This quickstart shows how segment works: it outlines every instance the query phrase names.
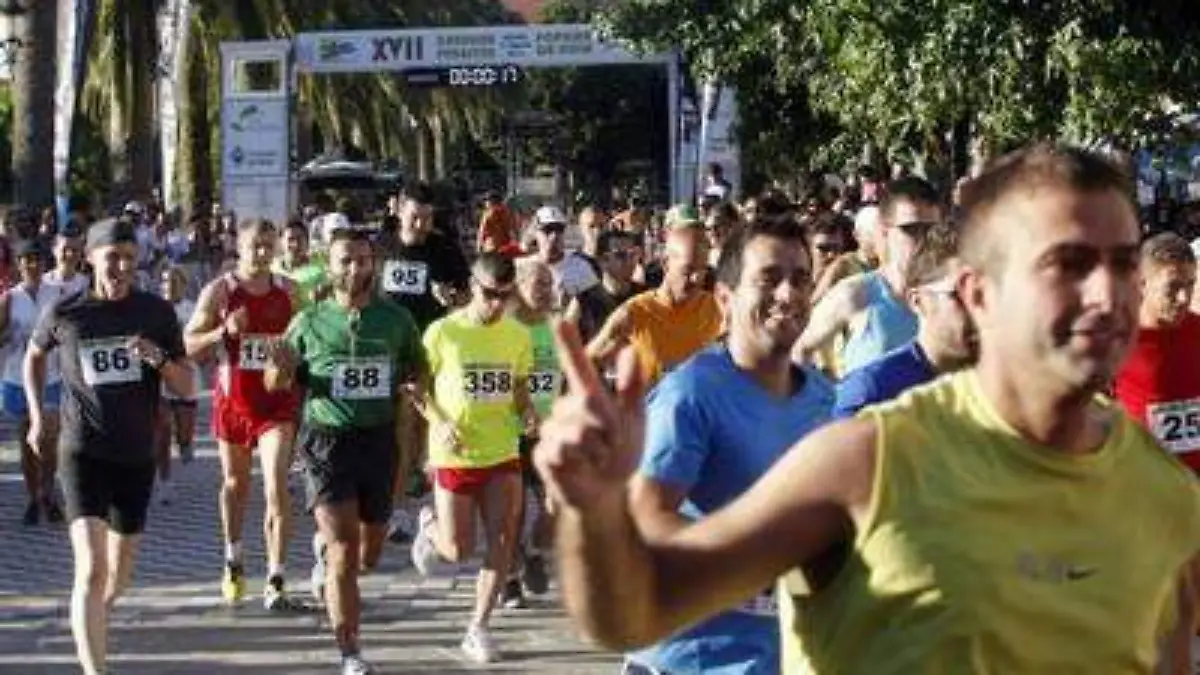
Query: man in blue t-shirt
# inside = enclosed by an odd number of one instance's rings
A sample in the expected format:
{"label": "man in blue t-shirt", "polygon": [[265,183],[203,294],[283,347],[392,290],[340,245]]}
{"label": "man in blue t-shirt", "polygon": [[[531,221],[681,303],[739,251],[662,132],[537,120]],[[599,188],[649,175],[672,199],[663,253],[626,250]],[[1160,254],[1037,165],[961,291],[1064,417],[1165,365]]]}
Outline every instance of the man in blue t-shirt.
{"label": "man in blue t-shirt", "polygon": [[[639,470],[630,483],[630,506],[636,526],[649,539],[670,537],[689,521],[717,511],[749,489],[797,440],[829,420],[834,388],[817,370],[793,366],[789,352],[805,326],[812,287],[811,264],[803,240],[786,223],[752,227],[725,245],[718,266],[718,297],[729,328],[726,339],[694,355],[665,377],[647,398],[647,443]],[[760,595],[748,598],[739,609],[718,615],[645,650],[629,655],[625,673],[677,675],[775,675],[780,670],[780,635],[772,589],[764,589]]]}
{"label": "man in blue t-shirt", "polygon": [[851,417],[866,406],[891,399],[911,388],[932,380],[939,375],[967,366],[975,360],[976,342],[974,329],[957,294],[958,269],[956,257],[957,239],[952,225],[939,225],[930,231],[913,256],[907,275],[908,299],[918,317],[918,333],[915,340],[884,355],[849,373],[838,385],[834,416],[840,419]]}

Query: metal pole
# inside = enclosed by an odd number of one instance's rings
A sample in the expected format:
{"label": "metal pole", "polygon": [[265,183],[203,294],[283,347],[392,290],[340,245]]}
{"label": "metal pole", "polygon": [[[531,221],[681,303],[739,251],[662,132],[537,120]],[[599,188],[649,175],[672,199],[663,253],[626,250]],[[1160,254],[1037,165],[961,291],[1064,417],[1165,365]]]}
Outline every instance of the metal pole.
{"label": "metal pole", "polygon": [[677,52],[669,61],[667,67],[667,86],[669,137],[670,200],[672,204],[682,201],[682,190],[680,173],[679,114],[679,97],[680,85],[679,56]]}

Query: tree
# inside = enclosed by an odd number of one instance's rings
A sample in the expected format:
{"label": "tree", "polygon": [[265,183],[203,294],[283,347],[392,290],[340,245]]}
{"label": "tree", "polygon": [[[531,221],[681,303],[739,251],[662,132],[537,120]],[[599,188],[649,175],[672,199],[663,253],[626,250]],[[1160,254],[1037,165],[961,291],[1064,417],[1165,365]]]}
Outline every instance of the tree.
{"label": "tree", "polygon": [[15,180],[15,199],[17,203],[32,206],[45,206],[53,203],[54,191],[53,159],[54,113],[57,2],[27,2],[25,13],[15,22],[20,43],[13,69],[13,123],[12,168]]}

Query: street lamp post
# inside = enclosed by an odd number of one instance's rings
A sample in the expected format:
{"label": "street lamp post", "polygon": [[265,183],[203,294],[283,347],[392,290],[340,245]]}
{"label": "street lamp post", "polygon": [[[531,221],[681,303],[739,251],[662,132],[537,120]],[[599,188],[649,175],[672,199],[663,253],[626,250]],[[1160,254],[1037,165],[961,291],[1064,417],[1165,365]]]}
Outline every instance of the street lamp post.
{"label": "street lamp post", "polygon": [[18,0],[0,0],[0,15],[3,19],[0,23],[0,66],[11,72],[11,67],[17,62],[19,49],[23,45],[23,41],[15,36],[14,25],[16,18],[25,14],[26,10]]}

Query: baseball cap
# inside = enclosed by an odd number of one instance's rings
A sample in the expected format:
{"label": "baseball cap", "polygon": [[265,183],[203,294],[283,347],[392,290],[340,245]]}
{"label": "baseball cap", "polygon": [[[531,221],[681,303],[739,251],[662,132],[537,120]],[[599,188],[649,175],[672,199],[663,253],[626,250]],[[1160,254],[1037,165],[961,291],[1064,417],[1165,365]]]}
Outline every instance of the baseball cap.
{"label": "baseball cap", "polygon": [[565,213],[557,207],[553,206],[543,206],[536,211],[535,220],[538,226],[542,226],[552,224],[567,225],[567,219]]}
{"label": "baseball cap", "polygon": [[666,226],[669,228],[678,228],[695,227],[700,225],[701,221],[698,210],[694,206],[687,204],[677,204],[670,209],[666,215]]}
{"label": "baseball cap", "polygon": [[121,218],[107,218],[97,222],[90,227],[87,233],[86,249],[90,250],[102,246],[123,243],[137,243],[136,234],[132,224]]}

